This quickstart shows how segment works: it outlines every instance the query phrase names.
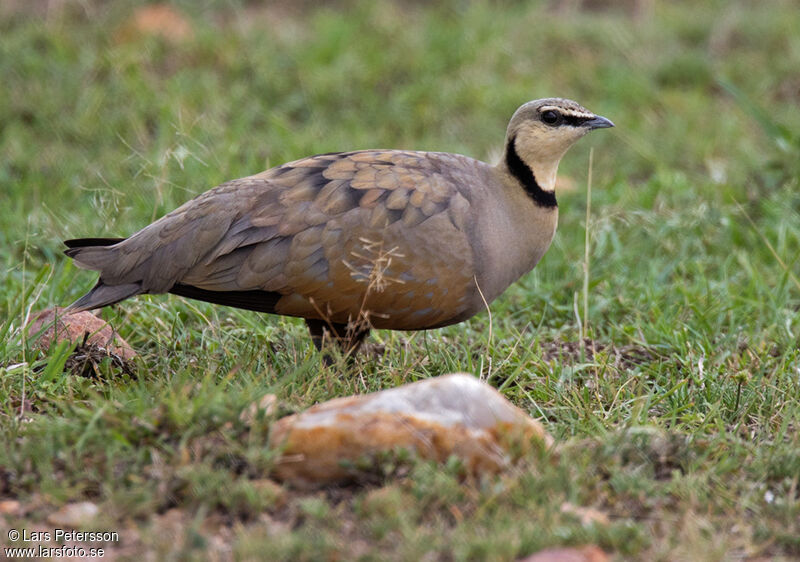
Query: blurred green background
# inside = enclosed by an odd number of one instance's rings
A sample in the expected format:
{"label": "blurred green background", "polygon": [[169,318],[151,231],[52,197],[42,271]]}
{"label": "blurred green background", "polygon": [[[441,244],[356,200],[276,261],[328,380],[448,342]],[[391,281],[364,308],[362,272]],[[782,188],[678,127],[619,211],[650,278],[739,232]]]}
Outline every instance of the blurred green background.
{"label": "blurred green background", "polygon": [[[103,506],[111,525],[133,525],[150,538],[128,541],[134,551],[187,557],[204,549],[195,525],[241,525],[220,539],[240,558],[309,559],[513,559],[549,545],[594,542],[623,559],[661,560],[800,556],[798,357],[800,319],[800,4],[792,0],[756,1],[378,2],[132,2],[5,0],[0,7],[0,426],[0,494],[33,506],[18,517],[34,523],[65,502],[89,498]],[[427,334],[376,333],[387,354],[322,373],[300,322],[163,297],[142,297],[103,313],[140,353],[136,382],[101,364],[101,378],[83,379],[64,368],[70,349],[37,350],[20,329],[30,312],[72,302],[95,282],[61,254],[64,238],[127,235],[217,183],[315,153],[364,148],[399,148],[456,152],[495,162],[510,114],[526,100],[550,96],[569,97],[615,122],[617,128],[591,135],[566,154],[559,177],[560,227],[553,246],[538,267],[493,304],[492,339],[485,313],[464,324]],[[251,482],[267,473],[257,434],[232,422],[253,398],[270,390],[297,409],[339,395],[388,387],[458,369],[482,375],[569,446],[555,464],[516,473],[500,488],[462,488],[455,472],[417,467],[412,480],[390,485],[378,500],[362,489],[342,498],[293,496],[282,505]],[[593,152],[588,312],[581,308],[589,149]],[[564,500],[606,511],[612,523],[586,525],[559,509]],[[185,541],[165,539],[158,517],[172,507],[182,513]],[[211,434],[223,438],[185,467],[184,447]],[[575,351],[582,329],[601,351],[590,357]],[[262,513],[280,522],[266,533]]]}

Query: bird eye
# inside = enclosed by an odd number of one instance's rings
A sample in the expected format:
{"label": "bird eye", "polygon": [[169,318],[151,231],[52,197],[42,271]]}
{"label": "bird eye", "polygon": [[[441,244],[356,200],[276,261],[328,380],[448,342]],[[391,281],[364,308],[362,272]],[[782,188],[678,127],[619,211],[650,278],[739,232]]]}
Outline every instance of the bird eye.
{"label": "bird eye", "polygon": [[554,125],[558,123],[560,119],[560,114],[553,110],[547,110],[542,115],[542,119],[545,123],[550,125]]}

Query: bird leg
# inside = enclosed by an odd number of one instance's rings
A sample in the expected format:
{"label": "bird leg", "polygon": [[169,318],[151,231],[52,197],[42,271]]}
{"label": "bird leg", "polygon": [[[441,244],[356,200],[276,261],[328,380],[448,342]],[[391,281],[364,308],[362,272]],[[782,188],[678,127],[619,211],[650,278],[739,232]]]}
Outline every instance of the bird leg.
{"label": "bird leg", "polygon": [[[356,353],[369,333],[369,328],[363,329],[348,329],[348,325],[340,323],[334,323],[318,319],[305,319],[314,345],[318,351],[322,351],[325,343],[331,341],[336,343],[340,348],[344,354],[350,358],[354,357]],[[332,358],[329,354],[325,353],[322,360],[329,366],[333,363]]]}

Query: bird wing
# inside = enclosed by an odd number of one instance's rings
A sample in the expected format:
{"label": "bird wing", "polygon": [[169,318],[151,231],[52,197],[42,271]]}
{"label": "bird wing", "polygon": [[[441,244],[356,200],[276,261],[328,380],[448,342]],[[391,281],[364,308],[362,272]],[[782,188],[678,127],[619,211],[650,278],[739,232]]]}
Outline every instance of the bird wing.
{"label": "bird wing", "polygon": [[261,291],[276,294],[275,313],[345,322],[367,315],[372,326],[415,330],[459,321],[475,312],[474,262],[469,236],[471,226],[468,193],[460,191],[483,164],[470,159],[451,154],[397,151],[360,151],[320,155],[288,163],[257,175],[228,182],[201,195],[114,247],[115,259],[104,259],[101,267],[83,264],[101,271],[101,279],[105,284],[141,282],[142,292],[166,292],[177,284],[219,293]]}

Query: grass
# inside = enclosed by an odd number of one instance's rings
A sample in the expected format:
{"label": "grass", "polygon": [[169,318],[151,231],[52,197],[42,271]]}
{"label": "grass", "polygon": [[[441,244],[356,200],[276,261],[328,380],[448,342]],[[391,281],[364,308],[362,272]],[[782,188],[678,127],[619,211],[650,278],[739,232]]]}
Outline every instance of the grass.
{"label": "grass", "polygon": [[[800,256],[800,13],[789,0],[764,5],[708,0],[701,3],[631,3],[637,10],[596,3],[593,10],[509,2],[440,4],[341,2],[320,8],[228,2],[178,3],[194,34],[181,40],[123,31],[134,7],[126,2],[11,3],[0,10],[0,274],[0,496],[21,506],[0,519],[4,547],[5,528],[34,529],[67,502],[90,501],[101,507],[101,527],[121,532],[121,543],[107,546],[119,557],[279,559],[513,560],[551,545],[596,543],[619,559],[662,560],[794,559],[800,556],[800,350]],[[61,255],[61,239],[128,234],[215,184],[309,154],[354,148],[389,147],[452,151],[490,160],[498,152],[507,120],[519,103],[549,94],[573,98],[614,121],[618,128],[593,134],[569,152],[561,166],[560,230],[542,263],[492,304],[492,314],[428,334],[374,333],[387,353],[324,371],[301,323],[167,297],[141,297],[102,313],[139,353],[131,377],[107,362],[92,379],[65,370],[70,347],[37,350],[21,328],[30,312],[73,301],[95,282]],[[558,454],[534,458],[495,481],[462,482],[457,465],[413,464],[404,477],[375,486],[304,493],[284,489],[267,479],[275,453],[264,448],[270,420],[246,423],[240,415],[267,393],[276,393],[287,412],[345,394],[377,390],[455,370],[481,375],[546,426],[561,445]],[[589,149],[593,149],[591,215],[585,215]],[[585,521],[564,503],[604,514]],[[591,270],[584,277],[587,217]]]}

